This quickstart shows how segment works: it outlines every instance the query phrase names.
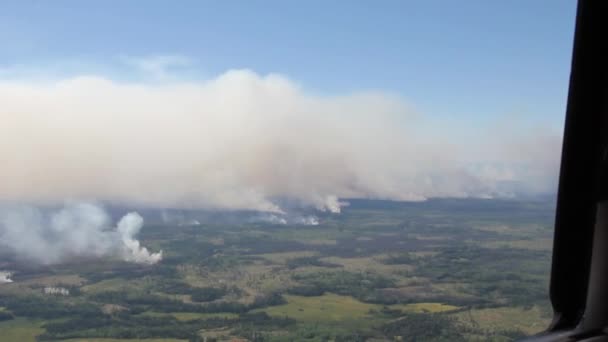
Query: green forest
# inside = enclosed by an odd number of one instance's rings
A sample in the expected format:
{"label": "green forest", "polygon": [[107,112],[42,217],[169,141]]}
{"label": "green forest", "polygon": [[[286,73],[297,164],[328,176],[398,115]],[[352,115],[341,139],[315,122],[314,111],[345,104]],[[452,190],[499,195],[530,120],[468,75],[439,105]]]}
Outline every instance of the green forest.
{"label": "green forest", "polygon": [[[0,283],[0,340],[16,341],[332,341],[509,341],[539,332],[546,328],[552,315],[548,292],[554,209],[552,201],[444,199],[416,203],[352,200],[341,214],[319,213],[319,225],[281,224],[244,219],[237,213],[230,219],[209,219],[209,214],[190,211],[183,214],[197,219],[201,224],[185,225],[146,218],[146,226],[141,233],[142,244],[165,251],[164,259],[156,265],[135,264],[113,259],[87,259],[49,266],[33,265],[10,259],[0,262],[0,269],[11,269],[13,283]],[[45,294],[43,289],[50,286],[66,289],[70,294]]]}

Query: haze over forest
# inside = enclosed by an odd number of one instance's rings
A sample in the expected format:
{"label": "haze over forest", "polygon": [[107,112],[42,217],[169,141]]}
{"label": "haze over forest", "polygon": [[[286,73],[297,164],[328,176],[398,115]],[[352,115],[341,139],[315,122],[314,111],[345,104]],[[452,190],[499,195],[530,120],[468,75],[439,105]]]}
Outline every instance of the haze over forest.
{"label": "haze over forest", "polygon": [[[431,198],[527,198],[551,193],[555,186],[561,135],[550,129],[532,126],[519,116],[496,118],[462,136],[443,122],[422,113],[400,96],[383,91],[364,91],[331,96],[312,93],[287,77],[279,74],[260,75],[250,70],[232,70],[203,81],[184,81],[170,77],[171,66],[184,61],[176,56],[127,61],[157,77],[156,82],[116,81],[100,75],[84,75],[52,80],[0,79],[1,113],[0,156],[3,180],[0,184],[0,245],[22,258],[47,264],[61,262],[72,256],[119,256],[129,261],[154,263],[161,259],[161,252],[148,252],[134,237],[139,228],[121,234],[100,203],[114,203],[125,207],[178,208],[217,210],[245,210],[262,212],[256,219],[275,224],[320,224],[315,212],[340,213],[348,198],[386,199],[400,201],[421,201]],[[41,210],[39,206],[53,205],[56,211]]]}
{"label": "haze over forest", "polygon": [[289,205],[305,206],[333,212],[340,212],[340,198],[368,198],[402,200],[422,200],[433,197],[510,197],[552,193],[556,182],[561,134],[539,124],[535,126],[515,115],[490,120],[463,135],[445,123],[415,110],[415,105],[396,95],[380,91],[365,91],[327,96],[308,91],[286,76],[275,74],[261,75],[249,70],[232,70],[204,81],[165,80],[154,83],[115,81],[101,75],[84,75],[49,81],[0,80],[1,122],[0,147],[3,181],[0,185],[0,199],[4,201],[37,202],[60,202],[66,200],[99,200],[152,206],[236,209],[282,212]]}

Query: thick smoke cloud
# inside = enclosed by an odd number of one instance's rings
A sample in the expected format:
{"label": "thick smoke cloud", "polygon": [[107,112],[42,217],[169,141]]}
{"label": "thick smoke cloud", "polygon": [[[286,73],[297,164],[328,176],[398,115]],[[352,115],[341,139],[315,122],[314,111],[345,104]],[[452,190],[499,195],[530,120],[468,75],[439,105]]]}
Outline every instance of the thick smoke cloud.
{"label": "thick smoke cloud", "polygon": [[143,224],[143,219],[136,213],[129,213],[119,221],[117,227],[113,227],[109,216],[101,207],[86,203],[72,203],[57,211],[42,210],[32,206],[6,207],[0,208],[0,248],[3,252],[7,251],[19,259],[45,264],[52,264],[61,262],[73,257],[118,257],[126,261],[149,264],[157,263],[162,257],[162,251],[158,253],[151,253],[135,239]]}
{"label": "thick smoke cloud", "polygon": [[[53,82],[0,81],[0,155],[1,165],[0,200],[30,202],[61,201],[65,199],[92,199],[144,205],[222,209],[243,209],[282,213],[286,202],[332,212],[340,212],[340,199],[357,197],[402,200],[423,200],[430,197],[490,197],[553,192],[557,173],[561,136],[542,130],[531,130],[527,135],[513,123],[514,135],[502,134],[500,129],[459,140],[438,122],[432,124],[398,97],[373,92],[336,96],[321,96],[308,93],[293,82],[279,75],[261,76],[248,70],[233,70],[207,81],[142,84],[117,82],[98,76],[75,77]],[[104,236],[96,227],[105,226],[104,216],[93,216],[79,223],[93,234]],[[72,252],[105,253],[108,247],[103,242],[90,246],[86,240]],[[35,212],[29,216],[41,227]]]}

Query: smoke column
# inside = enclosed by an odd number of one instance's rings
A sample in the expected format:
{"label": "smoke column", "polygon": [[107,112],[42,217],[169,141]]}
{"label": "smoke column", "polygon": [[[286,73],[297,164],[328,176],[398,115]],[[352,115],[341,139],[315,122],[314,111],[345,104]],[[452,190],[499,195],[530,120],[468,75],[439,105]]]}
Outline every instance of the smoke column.
{"label": "smoke column", "polygon": [[5,283],[9,283],[13,282],[10,278],[12,274],[9,272],[4,271],[0,271],[0,284]]}
{"label": "smoke column", "polygon": [[119,221],[117,228],[125,248],[124,258],[125,260],[139,263],[154,264],[162,259],[162,251],[155,253],[150,253],[145,247],[141,246],[139,241],[133,238],[138,234],[143,225],[143,218],[138,214],[133,212],[126,215]]}

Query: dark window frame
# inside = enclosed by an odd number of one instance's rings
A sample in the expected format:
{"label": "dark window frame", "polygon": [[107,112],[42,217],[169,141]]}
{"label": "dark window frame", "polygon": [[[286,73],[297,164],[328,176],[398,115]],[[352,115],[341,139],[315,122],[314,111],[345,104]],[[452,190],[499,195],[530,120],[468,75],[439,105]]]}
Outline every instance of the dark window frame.
{"label": "dark window frame", "polygon": [[548,330],[534,339],[541,341],[591,341],[608,340],[605,329],[608,318],[607,288],[599,289],[597,283],[608,277],[604,250],[608,250],[608,240],[602,232],[608,229],[608,211],[597,210],[608,203],[608,76],[608,1],[598,0],[579,0],[577,11],[567,109],[565,123],[556,214],[550,295],[554,311],[554,318]]}

